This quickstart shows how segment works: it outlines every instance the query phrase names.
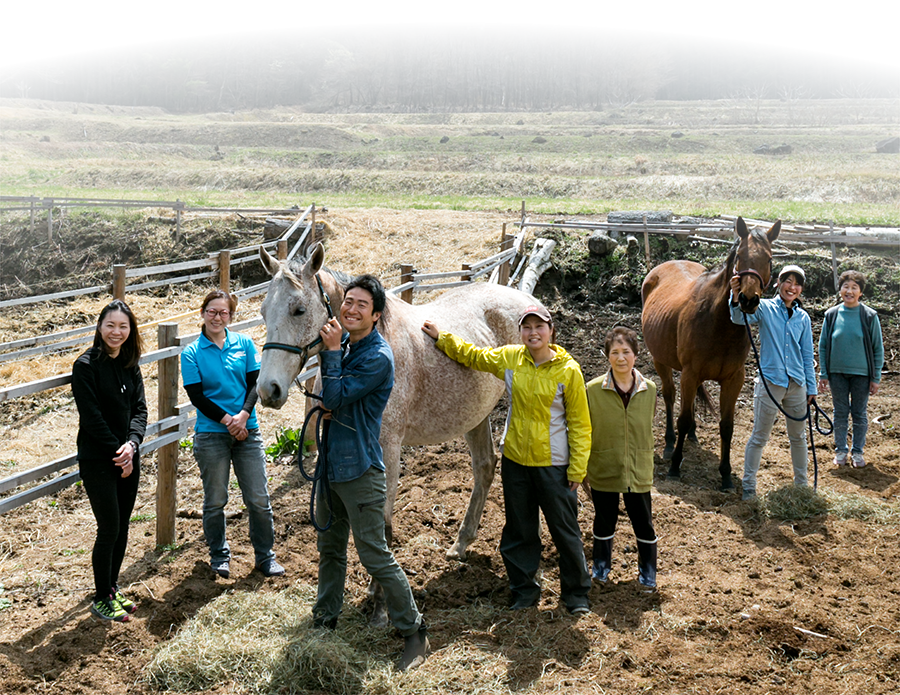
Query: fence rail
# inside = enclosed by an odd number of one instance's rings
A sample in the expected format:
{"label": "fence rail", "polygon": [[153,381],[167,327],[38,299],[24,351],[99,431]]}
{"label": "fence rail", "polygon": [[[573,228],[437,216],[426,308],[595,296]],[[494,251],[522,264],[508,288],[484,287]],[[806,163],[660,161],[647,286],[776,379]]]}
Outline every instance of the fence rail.
{"label": "fence rail", "polygon": [[[141,365],[159,362],[160,419],[148,425],[141,453],[146,454],[159,449],[157,496],[157,543],[163,545],[174,541],[175,494],[175,465],[163,463],[163,454],[176,460],[178,442],[196,419],[190,415],[194,407],[188,404],[175,407],[176,415],[164,415],[162,404],[173,399],[177,393],[177,377],[173,380],[171,374],[177,375],[177,362],[184,347],[197,338],[198,333],[178,335],[176,323],[157,321],[150,324],[159,326],[159,348],[142,356]],[[387,291],[406,301],[412,301],[412,293],[465,285],[482,276],[506,266],[505,276],[509,278],[509,265],[522,248],[509,248],[513,240],[504,233],[501,238],[501,252],[455,271],[434,273],[417,273],[411,265],[401,265],[408,275],[401,284]],[[50,480],[0,500],[0,514],[59,491],[77,482],[80,478],[78,471],[69,471]],[[76,464],[76,454],[68,455],[0,480],[0,494],[70,469]],[[0,402],[38,393],[70,384],[72,375],[68,373],[0,389]],[[316,225],[308,223],[287,258],[294,256],[312,236]],[[54,337],[68,337],[79,331],[94,332],[92,327],[28,339],[34,345]],[[307,362],[297,380],[303,381],[317,375],[317,358]],[[262,317],[258,315],[231,326],[234,331],[246,330],[262,323]],[[269,282],[235,292],[244,297],[266,292]],[[302,217],[278,241],[283,242],[301,226]],[[135,269],[145,271],[174,266],[184,269],[187,264],[172,264],[148,269]],[[29,351],[58,348],[63,344],[56,343],[42,348],[30,347]],[[430,280],[448,280],[452,278],[461,278],[455,281],[429,284]],[[10,360],[10,355],[22,356],[25,350],[0,357]],[[310,206],[303,217],[310,213],[314,221],[314,207]],[[4,345],[9,347],[24,341],[14,341]],[[240,251],[258,250],[258,245]],[[283,252],[286,242],[277,245]],[[136,271],[129,277],[140,277]]]}

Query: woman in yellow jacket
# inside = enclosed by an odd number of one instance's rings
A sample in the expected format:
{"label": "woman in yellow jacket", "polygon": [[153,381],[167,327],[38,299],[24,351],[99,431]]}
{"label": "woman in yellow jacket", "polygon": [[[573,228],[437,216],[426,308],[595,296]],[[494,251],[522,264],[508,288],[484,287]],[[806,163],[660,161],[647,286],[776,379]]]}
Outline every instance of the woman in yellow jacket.
{"label": "woman in yellow jacket", "polygon": [[577,520],[577,488],[585,476],[590,445],[591,429],[583,376],[579,364],[561,347],[552,343],[554,331],[550,314],[544,306],[529,306],[520,315],[519,324],[523,345],[508,345],[493,349],[476,347],[426,321],[422,330],[436,340],[436,346],[450,357],[465,366],[492,374],[505,381],[511,404],[501,445],[501,469],[506,519],[499,548],[509,577],[513,610],[531,607],[540,600],[540,585],[536,579],[542,553],[539,510],[543,512],[549,530],[559,554],[561,597],[567,609],[574,615],[589,613],[588,594],[590,587],[581,535]]}
{"label": "woman in yellow jacket", "polygon": [[636,331],[623,327],[615,327],[605,337],[605,350],[611,368],[605,375],[588,382],[587,391],[592,427],[592,441],[587,475],[595,508],[593,556],[591,572],[593,578],[602,583],[606,583],[611,567],[611,556],[621,494],[637,540],[639,571],[639,582],[650,591],[656,589],[657,539],[652,520],[651,495],[654,467],[654,441],[652,429],[657,390],[654,382],[645,378],[634,367],[639,345]]}

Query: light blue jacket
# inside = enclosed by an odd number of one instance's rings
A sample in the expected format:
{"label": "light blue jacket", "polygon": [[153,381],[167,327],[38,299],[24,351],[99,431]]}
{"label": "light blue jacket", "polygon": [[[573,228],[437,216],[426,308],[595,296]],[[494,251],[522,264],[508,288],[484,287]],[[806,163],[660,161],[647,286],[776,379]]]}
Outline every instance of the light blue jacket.
{"label": "light blue jacket", "polygon": [[329,481],[334,482],[346,482],[360,478],[371,466],[384,471],[383,452],[379,441],[383,413],[394,383],[394,360],[391,348],[377,330],[373,330],[368,336],[339,350],[320,352],[323,406],[332,411],[327,447]]}
{"label": "light blue jacket", "polygon": [[762,373],[768,382],[787,388],[790,380],[805,386],[807,395],[817,395],[811,323],[809,315],[795,301],[791,316],[782,299],[779,295],[772,299],[762,299],[755,314],[743,314],[738,304],[732,303],[730,307],[731,319],[734,324],[743,325],[745,315],[748,323],[759,325],[759,348]]}

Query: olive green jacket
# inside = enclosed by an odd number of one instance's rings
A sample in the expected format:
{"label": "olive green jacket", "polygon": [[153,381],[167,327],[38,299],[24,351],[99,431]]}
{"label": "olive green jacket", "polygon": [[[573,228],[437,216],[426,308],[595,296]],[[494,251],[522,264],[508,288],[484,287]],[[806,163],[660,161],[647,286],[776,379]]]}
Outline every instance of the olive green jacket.
{"label": "olive green jacket", "polygon": [[635,384],[627,410],[616,389],[610,372],[589,382],[586,387],[591,421],[592,441],[587,476],[591,488],[608,492],[649,492],[652,486],[654,466],[654,440],[652,428],[656,402],[656,384],[651,380],[645,378],[635,369]]}

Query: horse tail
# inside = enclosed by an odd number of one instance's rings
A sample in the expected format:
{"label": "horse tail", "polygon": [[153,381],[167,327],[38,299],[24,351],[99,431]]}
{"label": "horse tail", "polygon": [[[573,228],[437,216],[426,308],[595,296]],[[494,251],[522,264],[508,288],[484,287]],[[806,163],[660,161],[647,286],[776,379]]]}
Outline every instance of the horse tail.
{"label": "horse tail", "polygon": [[697,393],[697,398],[702,401],[705,406],[710,412],[714,412],[715,408],[711,397],[709,393],[706,389],[704,384],[702,382],[699,386]]}

